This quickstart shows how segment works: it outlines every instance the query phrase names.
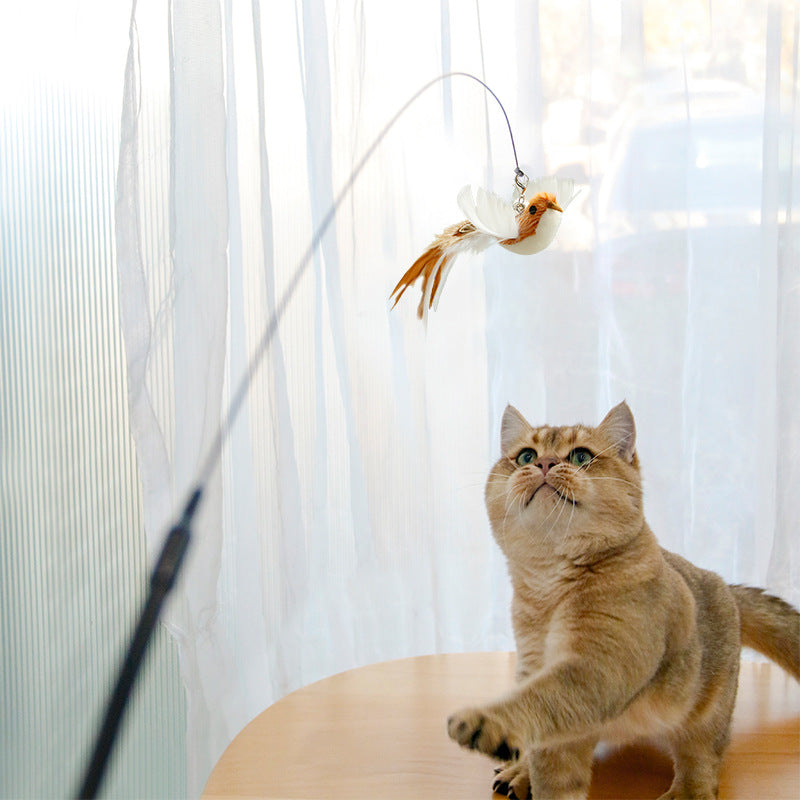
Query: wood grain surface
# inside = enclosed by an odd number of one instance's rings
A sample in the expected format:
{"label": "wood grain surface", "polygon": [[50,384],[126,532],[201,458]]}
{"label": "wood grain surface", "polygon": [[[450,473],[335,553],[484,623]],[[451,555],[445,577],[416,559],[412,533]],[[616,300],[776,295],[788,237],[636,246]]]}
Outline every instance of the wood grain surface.
{"label": "wood grain surface", "polygon": [[[510,653],[473,653],[425,656],[375,664],[336,675],[296,691],[262,712],[237,735],[213,770],[202,797],[206,800],[242,797],[291,800],[359,800],[363,798],[393,800],[487,800],[492,797],[493,761],[479,754],[463,750],[447,738],[445,727],[447,715],[461,706],[493,698],[513,686],[514,658]],[[800,800],[800,685],[771,664],[743,663],[731,742],[721,775],[720,800]],[[644,746],[597,754],[590,797],[624,800],[656,798],[670,786],[672,769],[668,758]]]}

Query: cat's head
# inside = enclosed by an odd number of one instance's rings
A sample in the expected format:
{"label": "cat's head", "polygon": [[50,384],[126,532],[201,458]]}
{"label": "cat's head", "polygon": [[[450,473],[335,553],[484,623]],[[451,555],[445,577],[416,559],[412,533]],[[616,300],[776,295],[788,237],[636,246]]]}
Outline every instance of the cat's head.
{"label": "cat's head", "polygon": [[640,472],[635,447],[635,423],[629,407],[623,402],[612,409],[598,426],[532,427],[514,407],[508,405],[503,416],[501,430],[501,457],[490,473],[486,487],[486,504],[494,535],[510,562],[549,555],[568,559],[576,563],[588,563],[628,543],[640,532],[644,523]]}

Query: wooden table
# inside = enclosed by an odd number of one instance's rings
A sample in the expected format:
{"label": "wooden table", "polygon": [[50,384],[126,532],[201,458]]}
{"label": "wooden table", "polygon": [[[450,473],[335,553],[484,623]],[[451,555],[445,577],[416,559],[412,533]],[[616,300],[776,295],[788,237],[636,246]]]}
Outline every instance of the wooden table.
{"label": "wooden table", "polygon": [[[258,797],[270,800],[389,798],[400,800],[487,800],[492,797],[493,761],[479,754],[463,750],[446,737],[446,717],[459,707],[493,698],[513,685],[514,656],[503,652],[425,656],[377,664],[342,673],[297,690],[265,710],[239,733],[214,768],[202,796],[207,800],[225,797]],[[800,800],[800,685],[770,664],[743,663],[731,745],[721,775],[720,800]],[[657,798],[671,784],[672,770],[668,758],[639,746],[597,758],[590,798]]]}

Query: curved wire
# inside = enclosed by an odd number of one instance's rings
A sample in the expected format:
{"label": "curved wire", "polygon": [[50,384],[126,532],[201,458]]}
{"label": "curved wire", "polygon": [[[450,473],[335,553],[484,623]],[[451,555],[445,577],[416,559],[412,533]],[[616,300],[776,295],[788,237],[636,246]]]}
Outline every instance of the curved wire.
{"label": "curved wire", "polygon": [[220,459],[222,450],[247,396],[255,375],[273,339],[282,318],[320,242],[361,172],[391,129],[414,102],[431,87],[442,81],[456,77],[464,77],[477,82],[494,98],[501,110],[508,129],[515,165],[516,180],[525,175],[520,169],[511,125],[504,106],[496,94],[483,80],[468,72],[454,71],[436,77],[427,83],[411,96],[382,129],[356,165],[315,232],[307,249],[300,260],[273,313],[265,328],[247,367],[234,392],[226,413],[215,436],[199,471],[196,486],[201,488],[207,482]]}
{"label": "curved wire", "polygon": [[440,76],[426,84],[409,99],[384,127],[354,169],[320,224],[265,328],[244,375],[239,381],[231,401],[199,471],[197,484],[190,494],[180,519],[167,534],[160,555],[152,572],[149,591],[111,697],[107,705],[102,725],[97,737],[89,764],[78,794],[79,798],[94,798],[99,790],[124,713],[141,664],[164,601],[173,587],[191,539],[191,523],[204,491],[204,487],[221,457],[222,451],[251,386],[256,372],[272,341],[282,318],[323,236],[362,170],[382,141],[400,117],[417,98],[437,82],[456,76],[468,77],[480,83],[498,102],[508,125],[518,178],[520,173],[511,127],[504,108],[495,94],[483,81],[468,73],[452,72]]}

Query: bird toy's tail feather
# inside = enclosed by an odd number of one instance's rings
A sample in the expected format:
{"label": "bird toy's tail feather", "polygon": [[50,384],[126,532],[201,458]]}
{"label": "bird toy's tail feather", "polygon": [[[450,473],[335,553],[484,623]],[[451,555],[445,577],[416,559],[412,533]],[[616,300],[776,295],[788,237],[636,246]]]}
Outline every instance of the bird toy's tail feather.
{"label": "bird toy's tail feather", "polygon": [[417,310],[417,317],[423,319],[426,308],[430,309],[437,303],[444,283],[444,270],[451,258],[438,244],[433,244],[413,263],[400,280],[392,292],[390,298],[394,297],[393,309],[405,291],[421,276],[422,280],[422,295]]}
{"label": "bird toy's tail feather", "polygon": [[[443,254],[432,270],[432,283],[427,304],[428,309],[437,309],[441,294],[449,269],[452,265],[452,257]],[[426,296],[427,294],[423,283],[423,290]],[[418,307],[418,316],[420,310]]]}
{"label": "bird toy's tail feather", "polygon": [[417,311],[418,318],[423,319],[427,316],[427,311],[437,307],[445,281],[456,256],[467,251],[480,252],[496,241],[496,237],[479,230],[469,221],[463,221],[444,230],[412,265],[406,272],[390,295],[390,299],[394,297],[393,309],[407,288],[422,276],[422,296]]}

